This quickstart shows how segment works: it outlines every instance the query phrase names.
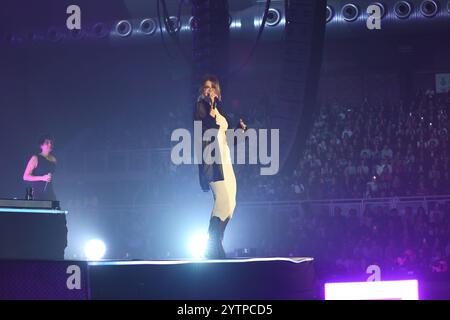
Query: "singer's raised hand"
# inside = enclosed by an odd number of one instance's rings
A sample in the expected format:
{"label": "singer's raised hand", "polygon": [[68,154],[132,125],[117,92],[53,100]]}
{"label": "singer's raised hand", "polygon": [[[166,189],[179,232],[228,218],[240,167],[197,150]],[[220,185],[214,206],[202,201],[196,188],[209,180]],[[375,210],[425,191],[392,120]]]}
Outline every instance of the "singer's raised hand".
{"label": "singer's raised hand", "polygon": [[247,125],[245,123],[242,118],[240,118],[239,123],[241,129],[245,131],[247,129]]}

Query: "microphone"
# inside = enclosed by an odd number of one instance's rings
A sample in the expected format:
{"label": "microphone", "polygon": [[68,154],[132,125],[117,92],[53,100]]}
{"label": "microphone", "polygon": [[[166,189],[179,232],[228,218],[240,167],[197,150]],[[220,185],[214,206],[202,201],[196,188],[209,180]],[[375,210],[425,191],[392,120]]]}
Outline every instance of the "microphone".
{"label": "microphone", "polygon": [[197,102],[203,101],[209,104],[210,106],[212,103],[212,101],[210,95],[209,97],[209,93],[207,96],[201,95],[198,97]]}
{"label": "microphone", "polygon": [[207,96],[207,100],[206,100],[210,105],[213,109],[214,107],[214,102],[212,101],[210,93],[208,93]]}
{"label": "microphone", "polygon": [[216,108],[219,102],[219,101],[218,97],[215,97],[213,102],[212,105],[213,108]]}
{"label": "microphone", "polygon": [[209,93],[206,96],[202,95],[198,97],[198,102],[201,101],[203,101],[209,104],[213,109],[216,108],[219,102],[219,101],[218,97],[215,97],[213,102]]}
{"label": "microphone", "polygon": [[[46,183],[44,187],[44,190],[43,190],[45,193],[48,183],[48,181],[46,181]],[[47,173],[50,174],[52,173]]]}

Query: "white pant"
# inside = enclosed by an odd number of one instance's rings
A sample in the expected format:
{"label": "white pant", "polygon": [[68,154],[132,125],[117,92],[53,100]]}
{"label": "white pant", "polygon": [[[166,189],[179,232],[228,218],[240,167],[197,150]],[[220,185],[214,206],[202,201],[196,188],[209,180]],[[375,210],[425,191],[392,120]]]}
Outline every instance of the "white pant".
{"label": "white pant", "polygon": [[228,124],[225,118],[217,111],[216,122],[220,127],[217,138],[218,138],[223,172],[224,180],[220,181],[211,182],[210,185],[214,198],[214,206],[212,212],[212,216],[217,216],[223,221],[230,217],[231,220],[236,204],[236,180],[232,165],[230,151],[226,139],[225,131],[228,127]]}
{"label": "white pant", "polygon": [[[212,216],[217,216],[223,221],[230,217],[231,220],[236,204],[236,179],[229,179],[225,176],[225,180],[213,182],[210,183],[210,186],[213,193],[214,199],[214,206],[212,212]],[[234,173],[232,177],[234,178]]]}

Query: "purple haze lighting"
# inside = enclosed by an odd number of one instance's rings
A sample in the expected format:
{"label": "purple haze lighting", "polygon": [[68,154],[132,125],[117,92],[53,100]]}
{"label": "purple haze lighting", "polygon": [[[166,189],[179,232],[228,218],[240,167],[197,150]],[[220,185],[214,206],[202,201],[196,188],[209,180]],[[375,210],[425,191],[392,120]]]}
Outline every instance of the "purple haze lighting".
{"label": "purple haze lighting", "polygon": [[401,280],[399,281],[382,281],[360,282],[325,283],[325,300],[419,300],[418,285],[418,280]]}

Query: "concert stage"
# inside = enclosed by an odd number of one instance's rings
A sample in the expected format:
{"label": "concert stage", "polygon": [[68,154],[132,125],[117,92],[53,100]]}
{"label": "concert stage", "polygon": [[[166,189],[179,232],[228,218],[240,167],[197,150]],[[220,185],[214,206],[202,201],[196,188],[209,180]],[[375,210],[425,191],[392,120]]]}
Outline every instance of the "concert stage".
{"label": "concert stage", "polygon": [[141,299],[164,300],[278,300],[313,299],[317,298],[315,290],[314,258],[255,258],[214,260],[120,261],[103,261],[97,262],[75,261],[64,261],[64,254],[67,244],[67,233],[66,216],[69,212],[59,209],[59,202],[45,201],[0,199],[0,299]]}
{"label": "concert stage", "polygon": [[140,261],[109,261],[93,262],[71,261],[0,261],[0,299],[90,299],[94,300],[115,299],[126,300],[131,299],[174,300],[305,300],[318,298],[315,285],[314,258],[253,258],[251,259],[202,260]]}

